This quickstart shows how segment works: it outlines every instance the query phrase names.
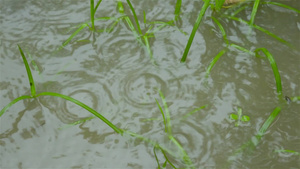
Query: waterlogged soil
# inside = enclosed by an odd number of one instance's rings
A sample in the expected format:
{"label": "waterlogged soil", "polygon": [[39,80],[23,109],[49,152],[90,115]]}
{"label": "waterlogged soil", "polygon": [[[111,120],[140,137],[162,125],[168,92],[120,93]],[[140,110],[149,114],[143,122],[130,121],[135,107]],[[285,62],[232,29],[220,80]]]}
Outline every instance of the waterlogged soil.
{"label": "waterlogged soil", "polygon": [[[77,0],[49,1],[2,0],[0,14],[1,24],[0,39],[0,65],[1,79],[0,83],[1,109],[15,99],[23,95],[30,95],[30,88],[24,64],[17,46],[23,49],[31,68],[37,92],[53,92],[63,94],[79,100],[98,112],[119,128],[138,134],[168,150],[166,155],[172,164],[178,168],[274,168],[299,168],[300,136],[299,130],[300,114],[300,102],[293,99],[289,105],[282,99],[278,99],[273,71],[267,58],[262,53],[260,58],[232,47],[227,48],[221,32],[216,23],[212,21],[212,16],[219,20],[227,34],[228,41],[252,51],[258,48],[266,48],[272,55],[277,64],[282,82],[282,94],[292,99],[300,94],[300,63],[300,18],[298,13],[288,9],[269,4],[260,4],[255,20],[256,24],[288,42],[290,46],[256,29],[252,29],[246,24],[223,17],[209,7],[197,32],[185,63],[179,63],[198,14],[203,4],[201,0],[183,1],[179,20],[175,22],[175,26],[167,26],[156,31],[149,41],[152,57],[146,47],[138,41],[125,20],[119,21],[111,32],[93,32],[87,27],[82,30],[61,50],[57,50],[81,24],[90,20],[90,3]],[[147,141],[126,134],[120,135],[98,118],[94,118],[90,112],[66,100],[52,96],[42,96],[34,99],[21,100],[9,108],[0,118],[0,168],[149,168],[158,168],[158,162],[161,167],[166,160],[162,152]],[[159,21],[167,22],[174,19],[174,11],[175,1],[150,1],[132,0],[143,34],[151,27],[150,22]],[[165,112],[159,90],[163,93],[170,115],[172,135],[182,147],[194,165],[189,167],[182,159],[183,152],[172,142],[165,131],[164,121],[156,100]],[[116,1],[102,1],[94,17],[120,17]],[[260,140],[253,138],[276,107],[280,107],[281,111]],[[114,24],[115,20],[95,20],[95,30],[107,30]],[[210,75],[206,77],[206,71],[213,58],[223,49],[227,49],[212,69]],[[247,7],[235,17],[250,20],[253,3],[249,3]],[[243,115],[251,117],[249,121],[236,121],[229,118],[232,113],[236,114],[240,108]],[[124,14],[128,15],[134,25],[136,25],[130,8],[124,0]],[[300,10],[299,1],[277,1]],[[242,147],[252,141],[257,144],[238,151]],[[197,111],[192,111],[202,106],[206,107]],[[143,11],[147,15],[145,24]],[[173,168],[168,163],[166,168]],[[239,8],[231,8],[232,12]],[[153,30],[160,26],[156,25]]]}

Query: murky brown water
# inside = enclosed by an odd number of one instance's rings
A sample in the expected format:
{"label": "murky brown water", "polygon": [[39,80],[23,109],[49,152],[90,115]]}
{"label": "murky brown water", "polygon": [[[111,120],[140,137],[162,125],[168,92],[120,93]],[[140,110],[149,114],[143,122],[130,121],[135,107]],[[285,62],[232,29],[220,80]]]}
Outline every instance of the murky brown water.
{"label": "murky brown water", "polygon": [[[175,151],[176,147],[168,140],[164,130],[163,120],[155,99],[162,103],[157,88],[163,92],[170,110],[173,135],[181,144],[197,168],[300,168],[299,155],[274,151],[283,149],[300,152],[299,114],[300,106],[299,101],[284,107],[253,152],[235,156],[233,162],[228,161],[236,150],[254,136],[273,110],[282,103],[276,97],[276,86],[272,69],[267,59],[259,59],[230,47],[213,68],[209,78],[205,78],[206,68],[212,60],[225,46],[221,33],[210,17],[212,13],[209,8],[197,33],[185,64],[179,63],[188,39],[178,28],[190,34],[203,1],[183,1],[182,6],[181,22],[177,23],[177,27],[167,27],[159,31],[149,40],[156,65],[152,62],[146,49],[138,43],[125,22],[120,22],[111,33],[92,33],[87,28],[80,32],[71,43],[58,52],[54,52],[73,32],[70,28],[89,20],[90,10],[88,1],[40,1],[2,0],[0,8],[1,29],[0,33],[1,109],[17,97],[30,94],[30,90],[24,65],[18,50],[17,43],[22,47],[31,65],[34,60],[40,71],[32,70],[38,92],[56,92],[76,98],[94,109],[119,127],[139,134]],[[117,135],[109,126],[96,118],[75,126],[66,127],[67,124],[92,116],[89,112],[71,103],[56,97],[44,96],[36,99],[20,101],[9,109],[0,119],[0,168],[157,168],[153,146],[133,137]],[[282,80],[283,94],[291,97],[299,96],[300,58],[300,17],[296,12],[270,5],[261,5],[254,22],[291,43],[295,49],[290,48],[271,37],[257,30],[250,31],[248,26],[232,20],[219,18],[227,33],[229,41],[252,50],[262,47],[266,48],[274,55]],[[166,21],[174,19],[174,1],[145,1],[134,0],[132,3],[140,20],[143,33],[148,29],[143,23],[143,10],[147,15],[147,21]],[[95,17],[113,16],[119,17],[115,1],[102,1]],[[243,114],[250,116],[250,121],[235,128],[235,122],[229,119],[230,114],[236,112],[239,107],[243,109]],[[114,21],[95,21],[96,29],[104,29],[112,25]],[[176,157],[168,156],[175,166],[181,168],[185,167],[184,162]],[[299,1],[288,0],[280,2],[300,10]],[[252,8],[250,6],[246,11],[239,13],[239,17],[249,20]],[[203,105],[207,107],[182,120],[184,115]],[[125,12],[134,21],[128,6],[124,2]],[[157,150],[161,165],[165,162],[163,155]]]}

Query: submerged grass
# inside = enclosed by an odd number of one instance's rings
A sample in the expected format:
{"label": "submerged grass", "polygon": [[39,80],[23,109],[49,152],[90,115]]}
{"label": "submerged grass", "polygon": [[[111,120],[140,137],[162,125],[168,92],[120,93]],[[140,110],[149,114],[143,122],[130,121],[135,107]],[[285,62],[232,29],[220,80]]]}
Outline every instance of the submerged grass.
{"label": "submerged grass", "polygon": [[[18,102],[22,100],[36,98],[42,96],[52,96],[61,98],[71,102],[83,108],[94,115],[94,116],[86,118],[70,124],[71,126],[82,123],[93,118],[97,117],[105,123],[117,133],[122,135],[125,133],[135,138],[140,139],[152,145],[153,145],[153,152],[159,168],[166,168],[168,163],[171,167],[176,168],[174,164],[169,160],[168,155],[176,157],[176,154],[171,150],[164,147],[160,144],[139,134],[124,130],[119,128],[95,110],[83,103],[71,97],[57,93],[51,92],[44,92],[37,94],[33,77],[28,63],[24,53],[18,44],[18,48],[22,57],[27,73],[30,86],[31,96],[26,95],[18,97],[5,106],[0,112],[0,117],[11,107]],[[121,0],[117,2],[118,12],[123,15],[118,18],[112,18],[116,20],[106,31],[110,32],[115,27],[119,21],[124,20],[138,41],[145,46],[152,59],[152,53],[149,41],[149,37],[154,37],[154,33],[167,26],[174,26],[174,23],[180,19],[181,8],[182,0],[177,0],[176,2],[174,14],[174,20],[166,22],[156,21],[147,23],[146,14],[144,10],[144,23],[145,27],[149,24],[148,30],[142,30],[146,33],[143,33],[135,10],[130,0],[126,0],[126,1],[130,8],[135,22],[135,27],[129,16],[124,14],[124,8]],[[275,79],[278,97],[282,99],[282,88],[280,75],[275,61],[271,53],[266,48],[258,48],[253,52],[243,47],[233,43],[230,43],[224,28],[218,19],[212,16],[212,20],[216,23],[222,34],[224,41],[226,44],[226,48],[221,50],[213,59],[206,70],[206,76],[209,76],[212,69],[221,56],[223,56],[230,47],[232,47],[252,55],[260,56],[258,52],[262,52],[267,58],[272,68]],[[163,120],[164,126],[164,131],[171,143],[173,143],[180,152],[180,158],[188,168],[195,168],[191,159],[185,150],[179,142],[173,135],[172,131],[171,116],[166,100],[162,92],[158,90],[163,106],[159,105],[159,100],[155,99]],[[275,2],[260,2],[260,0],[255,0],[249,22],[235,16],[247,7],[243,6],[234,11],[232,15],[222,15],[228,18],[248,25],[265,33],[286,45],[291,46],[289,43],[276,35],[254,24],[255,19],[259,5],[263,3],[275,5],[300,13],[300,11],[298,10],[283,4]],[[235,152],[234,156],[242,152],[246,149],[254,149],[259,143],[271,125],[276,119],[283,107],[279,106],[278,105],[268,117],[252,139],[248,142],[244,144]],[[107,19],[105,20],[112,19],[111,17],[95,18],[95,14],[102,0],[99,0],[94,7],[94,0],[90,0],[91,27],[88,22],[86,23],[80,24],[76,31],[64,42],[60,48],[61,49],[67,45],[80,31],[87,27],[89,27],[91,31],[96,31],[94,24],[96,20]],[[180,62],[185,62],[194,38],[202,19],[210,4],[210,0],[204,0],[204,4],[202,7],[189,38]],[[204,108],[208,106],[206,105],[195,109],[185,115],[182,119],[185,119]],[[219,12],[225,0],[215,0],[216,3],[214,7]],[[165,159],[161,167],[160,159],[157,156],[157,150],[160,150]],[[300,96],[296,96],[289,99],[294,102],[295,102],[300,100]],[[293,152],[289,149],[284,152]],[[155,25],[161,25],[155,29]],[[183,34],[184,32],[179,29]]]}
{"label": "submerged grass", "polygon": [[116,132],[122,135],[123,131],[117,127],[108,120],[103,116],[85,104],[71,97],[57,93],[51,92],[44,92],[37,94],[36,93],[34,82],[31,71],[26,58],[20,46],[18,44],[18,47],[20,51],[22,57],[27,73],[30,85],[31,92],[31,96],[22,96],[15,99],[3,108],[0,112],[0,118],[4,113],[6,111],[12,106],[16,103],[21,100],[33,98],[36,98],[42,96],[52,96],[59,97],[74,103],[79,106],[85,109],[100,119],[110,127]]}
{"label": "submerged grass", "polygon": [[229,157],[229,162],[230,162],[234,161],[237,156],[242,153],[246,151],[251,153],[256,147],[259,143],[262,138],[265,134],[267,130],[277,117],[280,112],[282,108],[280,107],[276,107],[263,124],[258,131],[255,136],[252,137],[249,141],[245,143],[241,146],[234,152],[233,156]]}
{"label": "submerged grass", "polygon": [[[117,133],[123,135],[123,133],[129,134],[131,136],[141,139],[154,146],[154,152],[157,163],[160,169],[159,161],[156,154],[155,149],[160,149],[164,156],[166,160],[163,166],[166,166],[167,163],[171,165],[174,168],[176,168],[168,158],[166,154],[167,153],[173,156],[176,156],[170,149],[164,148],[159,144],[153,141],[138,134],[129,131],[123,130],[117,127],[110,121],[93,109],[80,101],[71,97],[59,93],[49,92],[44,92],[37,94],[36,93],[34,85],[34,80],[32,76],[31,71],[26,58],[20,46],[18,46],[25,66],[30,84],[31,92],[31,96],[24,95],[13,100],[0,111],[0,117],[11,107],[15,104],[21,100],[28,99],[37,98],[43,96],[51,96],[58,97],[71,102],[83,108],[94,115],[94,116],[83,119],[71,124],[71,125],[75,125],[91,119],[95,116],[97,117],[105,123]],[[177,147],[180,152],[180,156],[182,160],[188,168],[194,168],[193,164],[189,156],[180,143],[176,140],[172,134],[171,121],[170,113],[163,93],[159,90],[159,94],[162,100],[165,112],[165,113],[160,105],[156,99],[156,101],[163,117],[165,127],[165,131],[168,136],[169,140]]]}

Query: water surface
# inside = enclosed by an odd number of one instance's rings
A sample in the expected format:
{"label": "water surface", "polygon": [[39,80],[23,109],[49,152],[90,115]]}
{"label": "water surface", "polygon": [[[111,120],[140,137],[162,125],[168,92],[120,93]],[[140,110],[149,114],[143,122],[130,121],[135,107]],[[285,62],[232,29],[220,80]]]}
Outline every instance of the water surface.
{"label": "water surface", "polygon": [[[229,41],[252,51],[262,47],[268,49],[276,61],[282,80],[283,94],[291,97],[300,96],[299,84],[300,70],[299,64],[300,22],[298,13],[272,5],[261,4],[254,23],[290,42],[292,48],[265,34],[242,23],[221,17],[209,8],[197,32],[185,64],[179,62],[203,1],[183,1],[181,19],[175,26],[169,26],[155,33],[155,37],[149,39],[153,55],[152,59],[144,46],[138,42],[125,21],[119,22],[112,32],[92,32],[87,28],[83,29],[63,50],[55,51],[76,30],[75,26],[90,20],[89,2],[75,1],[38,1],[4,0],[0,8],[1,28],[0,35],[1,109],[17,97],[30,94],[29,84],[24,65],[16,44],[22,47],[30,64],[38,92],[56,92],[78,99],[100,113],[118,127],[144,136],[175,152],[173,156],[167,155],[177,168],[187,167],[180,159],[175,145],[171,144],[164,130],[163,119],[155,99],[163,106],[157,89],[162,91],[169,107],[173,135],[183,147],[191,159],[196,168],[300,168],[299,155],[275,151],[284,149],[300,152],[299,113],[299,100],[288,105],[284,101],[277,98],[275,81],[272,69],[266,58],[258,58],[231,47],[219,60],[213,68],[210,76],[206,78],[206,69],[212,60],[226,45],[216,24],[212,21],[211,16],[216,17],[224,27]],[[152,145],[128,135],[120,136],[100,120],[95,118],[74,126],[67,125],[93,115],[75,104],[56,97],[43,96],[39,98],[21,101],[11,107],[0,119],[0,159],[1,168],[158,168]],[[174,19],[174,1],[146,1],[132,0],[141,25],[142,32],[146,32],[150,25],[143,24],[143,10],[146,14],[147,21],[168,21]],[[284,105],[279,115],[254,150],[235,155],[235,151],[254,136],[274,109],[280,105]],[[114,1],[103,1],[99,7],[95,17],[120,17]],[[229,118],[231,113],[237,113],[239,107],[243,110],[243,114],[250,117],[250,121],[236,127],[234,121]],[[94,22],[98,30],[108,28],[113,24],[113,20]],[[248,8],[237,16],[249,21],[252,9],[250,3]],[[300,10],[299,1],[279,1]],[[125,14],[135,23],[129,7],[124,1]],[[204,105],[208,106],[186,118],[184,116],[195,109]],[[162,166],[165,160],[161,152],[156,152]]]}

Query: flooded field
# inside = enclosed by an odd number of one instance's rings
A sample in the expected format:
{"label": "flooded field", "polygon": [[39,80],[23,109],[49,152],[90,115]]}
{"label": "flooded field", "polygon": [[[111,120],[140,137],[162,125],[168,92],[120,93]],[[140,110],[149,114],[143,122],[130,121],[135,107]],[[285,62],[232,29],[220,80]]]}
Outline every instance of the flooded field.
{"label": "flooded field", "polygon": [[[27,0],[2,0],[0,8],[0,96],[0,168],[120,168],[137,169],[170,168],[265,169],[300,168],[300,57],[300,3],[296,0],[276,1],[261,1],[251,27],[254,1],[216,10],[214,1],[191,0],[187,1],[156,0],[106,1],[101,2],[92,15],[94,8],[90,6],[90,1],[70,0],[41,1]],[[187,45],[200,12],[205,12],[188,51]],[[35,83],[30,83],[18,45],[26,57]],[[204,10],[205,2],[212,3]],[[181,61],[186,50],[186,61]]]}

